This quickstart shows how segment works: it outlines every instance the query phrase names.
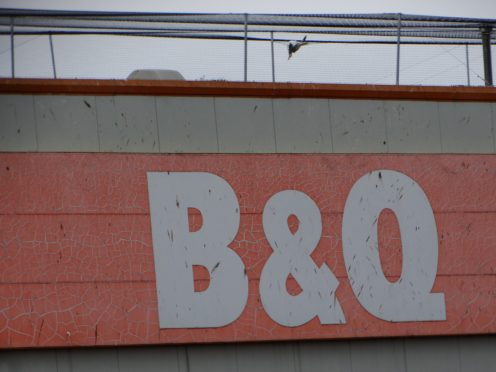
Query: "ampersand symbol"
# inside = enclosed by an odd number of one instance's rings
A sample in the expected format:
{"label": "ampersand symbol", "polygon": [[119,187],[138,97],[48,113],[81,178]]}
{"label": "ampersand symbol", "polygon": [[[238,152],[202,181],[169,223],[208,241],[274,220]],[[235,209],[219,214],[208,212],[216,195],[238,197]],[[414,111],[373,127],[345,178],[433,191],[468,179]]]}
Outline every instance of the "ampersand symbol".
{"label": "ampersand symbol", "polygon": [[[262,303],[269,316],[276,322],[282,325],[290,327],[302,325],[317,316],[322,324],[340,324],[345,323],[345,317],[335,294],[339,282],[325,263],[319,268],[310,256],[320,240],[322,231],[322,223],[319,209],[315,202],[304,193],[293,190],[287,190],[275,194],[267,203],[263,212],[263,225],[265,233],[273,252],[263,268],[260,280],[260,292]],[[286,281],[291,273],[303,291],[296,295],[291,295],[286,288]],[[299,223],[297,231],[293,234],[290,230],[288,224],[288,218],[292,215],[297,216]]]}

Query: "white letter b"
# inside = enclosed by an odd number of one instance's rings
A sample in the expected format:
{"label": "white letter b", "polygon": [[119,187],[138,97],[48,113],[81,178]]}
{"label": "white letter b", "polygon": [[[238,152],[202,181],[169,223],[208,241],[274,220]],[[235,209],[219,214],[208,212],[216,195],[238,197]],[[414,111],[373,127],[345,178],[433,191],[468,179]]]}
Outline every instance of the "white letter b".
{"label": "white letter b", "polygon": [[[160,328],[190,328],[219,327],[229,324],[238,318],[246,305],[248,294],[248,280],[242,260],[229,246],[238,231],[240,218],[239,203],[233,190],[225,180],[213,174],[200,172],[148,172],[148,184],[157,288]],[[210,274],[210,284],[204,292],[194,292],[193,264],[204,266]],[[201,228],[194,232],[189,231],[188,208],[196,208],[201,212],[203,222]]]}

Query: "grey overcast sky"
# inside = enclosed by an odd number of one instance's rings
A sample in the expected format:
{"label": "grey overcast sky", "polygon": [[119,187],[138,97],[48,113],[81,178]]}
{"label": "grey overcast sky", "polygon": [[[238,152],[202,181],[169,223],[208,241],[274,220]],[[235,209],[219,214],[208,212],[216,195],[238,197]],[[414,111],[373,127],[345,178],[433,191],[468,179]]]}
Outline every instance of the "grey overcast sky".
{"label": "grey overcast sky", "polygon": [[0,0],[0,7],[19,8],[47,9],[88,10],[110,10],[158,12],[223,12],[273,13],[396,13],[453,16],[484,18],[496,18],[496,0],[249,0],[222,0],[216,1],[192,0],[100,0]]}

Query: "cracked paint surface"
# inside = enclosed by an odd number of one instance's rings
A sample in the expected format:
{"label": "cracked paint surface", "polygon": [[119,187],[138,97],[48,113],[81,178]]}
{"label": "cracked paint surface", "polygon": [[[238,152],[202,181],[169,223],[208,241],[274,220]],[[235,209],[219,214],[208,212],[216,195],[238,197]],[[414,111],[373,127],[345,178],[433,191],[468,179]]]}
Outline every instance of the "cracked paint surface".
{"label": "cracked paint surface", "polygon": [[[0,347],[34,347],[153,344],[365,337],[495,333],[496,329],[496,194],[493,189],[496,181],[496,157],[491,155],[139,155],[117,154],[0,154]],[[249,279],[249,302],[239,318],[228,326],[209,329],[159,329],[151,232],[146,175],[147,171],[199,171],[217,174],[229,183],[237,195],[241,211],[240,229],[230,246],[243,259]],[[377,169],[390,169],[399,171],[414,179],[424,190],[434,211],[439,240],[439,263],[433,292],[445,293],[447,321],[391,323],[374,318],[359,304],[352,291],[346,275],[341,242],[342,213],[345,201],[354,182],[364,174]],[[258,286],[261,271],[271,251],[263,230],[261,213],[268,199],[275,193],[287,189],[303,191],[314,200],[322,213],[323,234],[312,256],[317,266],[326,263],[340,282],[336,293],[348,323],[341,325],[321,325],[316,318],[301,326],[290,328],[279,325],[269,318],[261,305]],[[401,274],[401,243],[397,223],[393,215],[386,211],[381,214],[378,232],[382,270],[392,282]],[[209,275],[199,269],[195,279],[204,285]],[[201,226],[201,216],[192,214],[192,230]],[[287,284],[290,291],[297,292],[297,284],[291,278]]]}

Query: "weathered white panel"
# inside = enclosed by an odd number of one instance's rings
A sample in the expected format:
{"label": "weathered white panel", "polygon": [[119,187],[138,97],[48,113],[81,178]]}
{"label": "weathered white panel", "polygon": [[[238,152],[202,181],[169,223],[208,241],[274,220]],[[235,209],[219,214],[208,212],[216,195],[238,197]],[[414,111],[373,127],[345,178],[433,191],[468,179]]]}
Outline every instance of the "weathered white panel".
{"label": "weathered white panel", "polygon": [[[441,143],[439,119],[437,102],[413,101],[385,101],[384,106],[385,110],[387,127],[388,149],[390,153],[437,153],[441,152]],[[360,100],[355,102],[360,105]]]}
{"label": "weathered white panel", "polygon": [[484,372],[488,371],[492,368],[496,368],[496,338],[493,336],[480,336],[476,337],[464,337],[459,339],[460,341],[459,345],[460,349],[460,370],[470,372]]}
{"label": "weathered white panel", "polygon": [[72,372],[119,372],[119,364],[117,354],[117,348],[109,349],[111,350],[94,348],[92,349],[74,349],[69,351],[71,360]]}
{"label": "weathered white panel", "polygon": [[[223,345],[201,345],[187,346],[187,351],[189,366],[188,372],[230,372],[237,371],[237,356],[236,349],[240,346],[233,344],[227,344]],[[252,361],[257,358],[254,355]]]}
{"label": "weathered white panel", "polygon": [[266,343],[264,344],[252,344],[240,345],[237,349],[237,372],[286,372],[299,371],[297,354],[298,356],[297,344],[293,343]]}
{"label": "weathered white panel", "polygon": [[[405,368],[403,346],[403,340],[400,339],[396,340],[358,340],[350,341],[351,353],[351,367],[348,371],[359,372],[399,372],[414,371]],[[425,369],[421,372],[427,372]]]}
{"label": "weathered white panel", "polygon": [[220,152],[229,153],[268,153],[275,152],[275,143],[272,104],[271,99],[229,98],[215,98],[215,104],[219,144],[219,148]]}
{"label": "weathered white panel", "polygon": [[54,350],[16,350],[10,351],[4,350],[0,352],[0,372],[30,372],[34,371],[39,372],[50,372],[57,371],[57,362]]}
{"label": "weathered white panel", "polygon": [[384,106],[382,101],[376,100],[330,100],[330,106],[333,149],[334,153],[384,153],[388,151]]}
{"label": "weathered white panel", "polygon": [[444,153],[494,153],[494,145],[492,129],[491,105],[486,103],[468,102],[439,102],[439,107],[442,147]]}
{"label": "weathered white panel", "polygon": [[[405,350],[406,368],[408,372],[457,372],[461,371],[460,366],[459,340],[456,336],[452,338],[435,339],[425,338],[419,338],[405,339]],[[485,370],[489,372],[494,366]],[[472,371],[470,368],[467,372]]]}
{"label": "weathered white panel", "polygon": [[57,372],[72,372],[72,363],[70,351],[66,349],[57,349],[56,351],[55,349],[56,358],[56,362]]}
{"label": "weathered white panel", "polygon": [[158,370],[170,372],[179,372],[185,370],[186,362],[185,358],[184,347],[165,347],[151,346],[153,347],[133,348],[122,348],[118,349],[119,372],[154,372]]}
{"label": "weathered white panel", "polygon": [[100,150],[106,152],[159,152],[159,146],[154,97],[134,96],[98,96],[96,99],[98,118],[98,126],[100,142]]}
{"label": "weathered white panel", "polygon": [[350,343],[347,341],[335,341],[331,342],[319,341],[311,341],[307,342],[301,342],[299,346],[299,353],[301,369],[302,372],[319,372],[323,371],[344,372],[351,371],[351,366]]}
{"label": "weathered white panel", "polygon": [[210,97],[206,98],[180,97],[157,97],[156,99],[159,133],[160,147],[160,152],[202,152],[213,153],[218,152],[217,130],[216,127],[214,105],[214,98]]}
{"label": "weathered white panel", "polygon": [[36,136],[36,130],[33,99],[32,95],[0,95],[0,151],[34,151],[37,149]]}
{"label": "weathered white panel", "polygon": [[412,338],[339,341],[314,341],[279,343],[250,343],[182,346],[151,346],[95,349],[87,348],[74,349],[12,350],[0,350],[0,372],[21,371],[51,371],[66,372],[79,371],[104,372],[121,371],[179,371],[183,372],[236,371],[289,371],[312,372],[321,371],[358,372],[365,371],[396,372],[400,371],[417,372],[459,371],[466,372],[493,371],[496,364],[496,337],[492,335],[483,336]]}
{"label": "weathered white panel", "polygon": [[279,153],[328,153],[332,152],[331,141],[328,100],[322,99],[273,99],[276,137],[276,151]]}
{"label": "weathered white panel", "polygon": [[[403,101],[299,99],[214,98],[210,97],[129,97],[125,96],[107,97],[47,95],[35,95],[35,116],[30,118],[28,96],[4,96],[0,100],[0,123],[13,123],[14,112],[12,107],[5,109],[6,97],[14,97],[15,105],[24,108],[15,112],[17,123],[24,127],[0,125],[0,151],[34,151],[38,134],[38,151],[88,151],[149,152],[158,151],[159,143],[161,152],[234,152],[276,152],[401,153],[421,153],[494,152],[494,133],[496,104],[469,102],[447,103]],[[158,118],[158,133],[152,122]],[[156,110],[151,103],[156,99]],[[329,110],[331,121],[329,130]]]}
{"label": "weathered white panel", "polygon": [[41,95],[35,97],[35,106],[38,140],[38,147],[40,151],[99,151],[95,98],[92,96],[75,96]]}

